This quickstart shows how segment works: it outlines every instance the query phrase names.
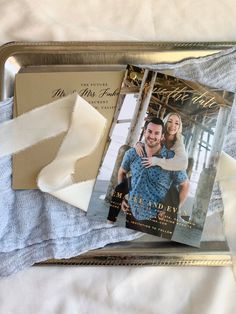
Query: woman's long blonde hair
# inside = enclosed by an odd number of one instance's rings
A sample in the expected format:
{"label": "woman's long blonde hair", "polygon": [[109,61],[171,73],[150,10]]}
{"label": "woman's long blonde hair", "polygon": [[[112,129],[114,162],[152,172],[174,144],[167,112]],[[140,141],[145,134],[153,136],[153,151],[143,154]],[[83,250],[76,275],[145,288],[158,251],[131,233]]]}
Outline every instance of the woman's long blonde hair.
{"label": "woman's long blonde hair", "polygon": [[179,118],[179,128],[176,134],[175,133],[176,140],[181,140],[182,138],[182,121],[181,116],[177,113],[173,112],[169,112],[171,113],[168,113],[166,117],[163,120],[165,128],[165,132],[166,131],[166,127],[168,120],[170,117],[171,116],[175,115],[176,116]]}

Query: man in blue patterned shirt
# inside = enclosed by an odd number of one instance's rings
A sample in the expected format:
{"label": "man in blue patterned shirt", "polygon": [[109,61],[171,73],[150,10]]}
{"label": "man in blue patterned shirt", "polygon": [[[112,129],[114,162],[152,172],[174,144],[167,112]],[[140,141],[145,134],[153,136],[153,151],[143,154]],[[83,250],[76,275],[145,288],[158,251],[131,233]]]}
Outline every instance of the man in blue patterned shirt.
{"label": "man in blue patterned shirt", "polygon": [[[122,201],[122,208],[125,212],[130,208],[133,215],[137,220],[145,220],[155,218],[159,212],[163,209],[163,203],[172,183],[178,187],[179,191],[179,208],[183,204],[187,197],[189,187],[189,183],[187,175],[185,171],[171,171],[165,170],[158,166],[146,168],[142,165],[142,158],[137,154],[135,149],[131,147],[125,154],[120,168],[118,174],[118,183],[122,182],[126,178],[128,173],[131,172],[131,189],[129,192],[128,205],[126,201]],[[147,157],[155,156],[168,159],[174,157],[174,152],[168,149],[162,144],[164,127],[163,121],[158,118],[153,118],[145,123],[144,129],[145,151]],[[171,201],[168,207],[171,208]]]}

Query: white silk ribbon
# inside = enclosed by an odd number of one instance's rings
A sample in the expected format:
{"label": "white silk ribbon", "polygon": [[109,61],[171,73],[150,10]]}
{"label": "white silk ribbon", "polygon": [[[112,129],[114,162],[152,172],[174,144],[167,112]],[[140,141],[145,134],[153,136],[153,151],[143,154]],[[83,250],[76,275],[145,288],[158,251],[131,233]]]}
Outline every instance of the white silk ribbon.
{"label": "white silk ribbon", "polygon": [[223,218],[225,234],[230,251],[232,259],[235,278],[236,278],[236,221],[235,217],[236,213],[236,199],[235,195],[236,191],[236,160],[225,153],[222,153],[219,161],[216,178],[219,182],[222,194],[222,197],[224,205],[224,214]]}
{"label": "white silk ribbon", "polygon": [[87,211],[94,184],[96,178],[80,182],[73,182],[73,176],[76,161],[91,154],[98,146],[104,134],[107,120],[92,106],[77,94],[73,94],[45,105],[26,113],[12,120],[5,122],[0,125],[0,157],[19,152],[45,139],[53,137],[61,133],[66,131],[66,134],[54,160],[41,170],[38,176],[37,181],[38,186],[41,191],[49,193],[62,200],[75,206]]}

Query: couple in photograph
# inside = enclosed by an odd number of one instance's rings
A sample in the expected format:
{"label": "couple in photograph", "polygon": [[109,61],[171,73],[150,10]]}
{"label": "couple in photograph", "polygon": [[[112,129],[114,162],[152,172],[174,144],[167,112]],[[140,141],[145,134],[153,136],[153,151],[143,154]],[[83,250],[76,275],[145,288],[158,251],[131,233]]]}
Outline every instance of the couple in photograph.
{"label": "couple in photograph", "polygon": [[[121,208],[124,212],[130,212],[134,218],[138,221],[150,220],[159,216],[167,211],[172,212],[177,215],[177,212],[181,207],[187,198],[189,189],[189,181],[186,171],[188,160],[182,137],[182,124],[181,117],[176,113],[169,113],[163,121],[159,118],[151,118],[145,122],[143,134],[144,142],[138,142],[134,148],[130,148],[125,154],[118,172],[118,184],[113,194],[107,220],[111,223],[115,222]],[[173,186],[177,189],[177,202],[171,200],[169,193]],[[128,193],[128,200],[124,197]],[[132,176],[128,179],[130,172]]]}

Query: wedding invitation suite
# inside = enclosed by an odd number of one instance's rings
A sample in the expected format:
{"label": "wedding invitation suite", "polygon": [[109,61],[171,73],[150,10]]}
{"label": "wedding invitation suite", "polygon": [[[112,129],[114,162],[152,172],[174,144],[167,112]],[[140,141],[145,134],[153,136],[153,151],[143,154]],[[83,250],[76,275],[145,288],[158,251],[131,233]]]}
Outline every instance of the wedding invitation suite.
{"label": "wedding invitation suite", "polygon": [[[36,72],[36,68],[32,73],[29,68],[29,72],[25,71],[16,75],[15,84],[15,93],[14,112],[15,116],[19,116],[31,110],[73,93],[76,93],[83,98],[99,112],[104,116],[107,121],[106,128],[101,142],[98,148],[90,155],[78,161],[75,166],[74,181],[79,182],[91,179],[96,178],[98,171],[106,145],[109,132],[112,123],[121,84],[124,72],[119,70],[115,71],[60,72]],[[14,155],[13,158],[13,174],[12,185],[14,189],[33,189],[37,188],[36,179],[40,170],[54,159],[64,137],[65,133],[49,139],[44,140],[25,150]],[[30,128],[28,132],[34,132]]]}
{"label": "wedding invitation suite", "polygon": [[[39,73],[32,71],[24,71],[16,75],[14,113],[16,117],[54,101],[76,93],[84,99],[107,120],[105,131],[96,149],[90,154],[76,161],[73,177],[73,183],[84,182],[97,179],[88,210],[88,215],[96,216],[109,223],[123,226],[146,233],[178,242],[198,247],[199,245],[216,174],[217,165],[229,119],[234,94],[175,77],[167,74],[129,65],[125,71],[87,71],[69,72],[43,71]],[[45,139],[13,156],[13,181],[12,185],[14,189],[34,189],[38,187],[37,178],[40,171],[54,160],[65,136],[65,131],[61,134]],[[90,128],[81,130],[85,136],[91,132]],[[32,128],[28,132],[35,132]],[[60,198],[67,201],[67,197]]]}

